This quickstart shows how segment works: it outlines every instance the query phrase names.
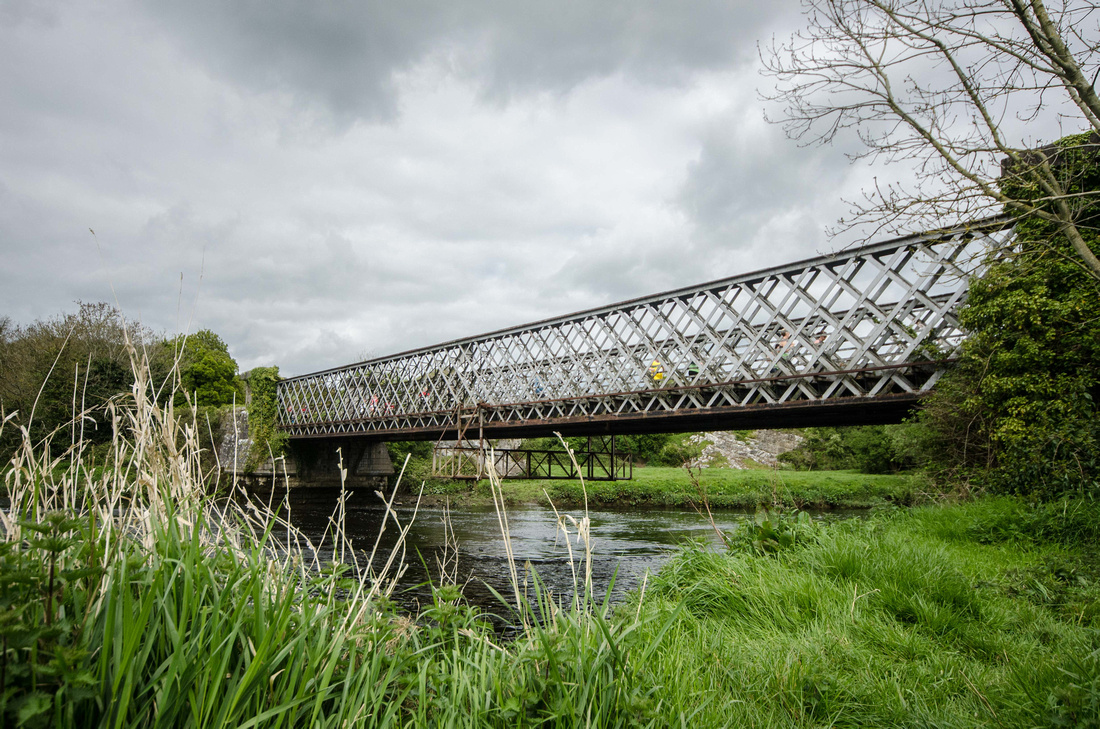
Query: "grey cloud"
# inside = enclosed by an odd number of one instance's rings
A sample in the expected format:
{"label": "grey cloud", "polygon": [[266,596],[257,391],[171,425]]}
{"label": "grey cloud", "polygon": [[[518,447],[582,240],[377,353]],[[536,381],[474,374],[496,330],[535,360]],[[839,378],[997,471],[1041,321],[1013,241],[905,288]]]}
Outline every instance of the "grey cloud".
{"label": "grey cloud", "polygon": [[[0,268],[1,316],[9,316],[21,322],[55,313],[58,307],[66,306],[77,300],[99,300],[107,297],[110,288],[98,286],[97,275],[102,269],[92,236],[86,226],[80,227],[68,211],[58,212],[0,182],[0,248],[4,262]],[[54,307],[46,308],[42,303],[51,299]]]}
{"label": "grey cloud", "polygon": [[[746,39],[787,10],[749,3],[644,3],[493,4],[227,3],[58,5],[54,27],[27,18],[0,35],[0,179],[0,307],[20,323],[55,314],[75,300],[112,300],[112,282],[125,312],[160,332],[210,328],[222,335],[243,367],[278,363],[287,375],[489,331],[714,278],[811,252],[815,219],[826,224],[818,181],[848,180],[832,159],[782,145],[779,129],[759,126]],[[337,114],[342,134],[320,134],[310,124]],[[385,118],[401,108],[393,124],[354,124],[356,118]],[[99,254],[87,227],[99,232]]]}
{"label": "grey cloud", "polygon": [[[853,169],[844,156],[843,147],[805,148],[785,139],[778,128],[728,116],[717,121],[703,136],[699,155],[688,167],[688,176],[675,200],[692,222],[695,242],[712,255],[728,261],[735,254],[751,254],[749,266],[764,266],[779,263],[795,249],[805,256],[828,243],[826,230],[846,208],[842,197],[859,191],[853,187]],[[766,240],[763,235],[790,234],[790,239]]]}
{"label": "grey cloud", "polygon": [[556,3],[538,2],[425,0],[405,2],[343,0],[334,2],[197,0],[190,2],[159,0],[148,7],[191,57],[242,84],[259,91],[284,90],[306,104],[320,104],[340,118],[387,119],[397,112],[395,75],[429,59],[479,79],[488,95],[503,98],[532,91],[565,91],[588,78],[624,72],[648,83],[680,83],[693,71],[719,68],[754,56],[757,32],[780,13],[794,11],[794,3],[715,0],[652,0],[642,3],[618,3],[601,0],[574,0]]}
{"label": "grey cloud", "polygon": [[504,92],[532,88],[565,90],[591,76],[602,76],[622,71],[647,83],[680,83],[692,72],[723,67],[752,55],[754,35],[764,21],[774,17],[761,3],[712,0],[689,2],[608,3],[597,0],[576,0],[564,3],[500,3],[486,32],[488,48],[481,70],[491,89]]}
{"label": "grey cloud", "polygon": [[39,0],[4,0],[0,5],[0,27],[4,26],[11,27],[24,23],[30,23],[49,26],[56,24],[58,17],[54,3],[46,2]]}

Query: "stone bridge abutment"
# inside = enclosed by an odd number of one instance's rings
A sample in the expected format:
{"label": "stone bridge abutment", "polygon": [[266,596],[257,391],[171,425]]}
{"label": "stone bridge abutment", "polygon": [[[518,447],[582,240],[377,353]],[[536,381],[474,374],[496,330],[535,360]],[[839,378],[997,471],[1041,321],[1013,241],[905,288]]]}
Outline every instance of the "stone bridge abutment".
{"label": "stone bridge abutment", "polygon": [[231,478],[250,488],[291,487],[303,486],[324,488],[341,486],[341,466],[346,472],[343,481],[347,488],[380,488],[385,486],[395,471],[386,443],[377,437],[343,436],[290,441],[285,456],[273,459],[269,457],[255,464],[250,463],[249,455],[252,444],[248,424],[247,408],[239,407],[233,413],[233,423],[225,429],[218,448],[218,458],[223,477]]}

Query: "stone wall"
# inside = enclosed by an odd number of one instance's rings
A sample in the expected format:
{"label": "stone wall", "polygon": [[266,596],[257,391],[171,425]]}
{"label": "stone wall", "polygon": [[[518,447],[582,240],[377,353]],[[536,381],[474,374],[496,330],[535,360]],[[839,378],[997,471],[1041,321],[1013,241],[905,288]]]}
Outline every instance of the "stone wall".
{"label": "stone wall", "polygon": [[297,467],[295,459],[280,457],[274,460],[270,456],[251,470],[247,466],[252,445],[249,430],[248,413],[246,407],[237,407],[233,411],[229,421],[224,427],[222,437],[217,449],[218,459],[223,475],[250,485],[265,483],[269,486],[274,483],[281,486],[296,485]]}

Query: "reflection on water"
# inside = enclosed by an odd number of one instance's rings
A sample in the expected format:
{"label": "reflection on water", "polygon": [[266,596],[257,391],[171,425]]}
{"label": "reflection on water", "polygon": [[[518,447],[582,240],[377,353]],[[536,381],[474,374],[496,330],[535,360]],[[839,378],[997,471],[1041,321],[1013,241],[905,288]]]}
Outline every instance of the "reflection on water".
{"label": "reflection on water", "polygon": [[[708,520],[692,510],[621,508],[590,511],[593,558],[593,583],[596,596],[602,600],[613,578],[612,600],[617,600],[639,585],[646,571],[656,572],[678,545],[690,539],[720,543]],[[494,613],[503,610],[486,585],[506,596],[511,594],[507,556],[496,512],[491,505],[450,509],[451,524],[458,544],[458,573],[466,600]],[[534,505],[509,506],[508,518],[513,554],[522,579],[528,563],[554,594],[567,601],[572,598],[573,576],[564,537],[551,508]],[[430,602],[429,582],[439,582],[436,558],[446,545],[442,507],[421,507],[407,535],[407,570],[393,598],[410,611]],[[300,487],[289,492],[290,521],[316,544],[321,542],[337,503],[339,490]],[[384,513],[380,498],[364,489],[354,493],[347,502],[346,529],[361,562],[365,562],[379,533]],[[730,532],[753,514],[716,510],[713,517],[719,529]],[[375,563],[376,569],[384,563],[398,533],[392,521],[387,526]],[[583,545],[576,544],[576,529],[570,522],[576,573],[583,576]],[[414,510],[408,499],[396,508],[401,524],[408,524]],[[328,541],[319,549],[326,562],[335,557]],[[831,512],[817,518],[836,519],[854,515]],[[580,520],[583,509],[559,510]]]}

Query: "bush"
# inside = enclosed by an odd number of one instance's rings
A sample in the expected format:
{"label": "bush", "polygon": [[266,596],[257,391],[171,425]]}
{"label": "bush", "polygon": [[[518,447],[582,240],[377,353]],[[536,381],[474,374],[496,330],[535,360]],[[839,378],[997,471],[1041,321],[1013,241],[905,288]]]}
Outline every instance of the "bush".
{"label": "bush", "polygon": [[693,434],[675,434],[668,437],[658,452],[648,459],[647,465],[652,466],[678,467],[693,461],[701,456],[704,446],[704,440],[692,441]]}
{"label": "bush", "polygon": [[779,455],[778,460],[801,470],[858,470],[863,473],[872,474],[894,473],[914,465],[913,455],[905,445],[909,431],[901,426],[857,426],[836,428],[808,428],[803,431],[804,440],[797,449]]}
{"label": "bush", "polygon": [[[422,483],[431,479],[432,462],[434,446],[434,441],[395,441],[385,443],[395,468],[394,479],[399,478],[406,456],[410,456],[402,482],[414,491],[418,490]],[[440,491],[433,489],[427,489],[427,493],[454,493],[448,490]],[[461,485],[465,490],[465,484]]]}

